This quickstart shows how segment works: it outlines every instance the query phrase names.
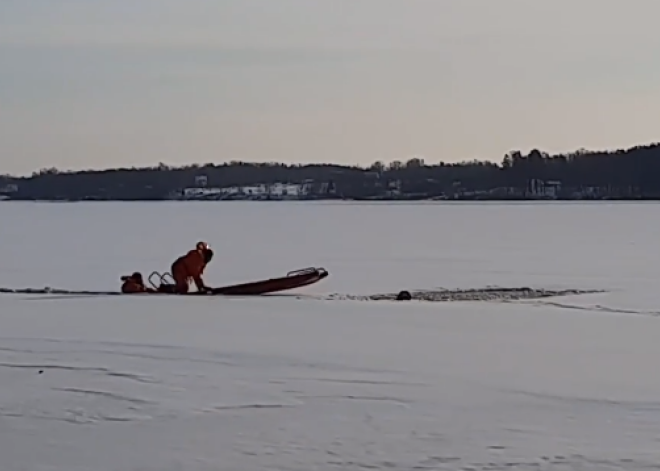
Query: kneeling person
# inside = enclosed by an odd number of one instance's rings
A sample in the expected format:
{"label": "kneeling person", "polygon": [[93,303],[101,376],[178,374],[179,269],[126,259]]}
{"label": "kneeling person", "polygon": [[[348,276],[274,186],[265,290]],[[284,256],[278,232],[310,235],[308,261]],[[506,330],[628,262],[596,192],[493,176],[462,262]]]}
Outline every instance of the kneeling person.
{"label": "kneeling person", "polygon": [[198,242],[195,249],[190,251],[185,255],[178,258],[171,266],[171,273],[175,283],[175,291],[180,294],[188,293],[190,281],[193,281],[200,292],[205,292],[210,289],[204,283],[202,277],[203,272],[206,266],[213,258],[213,252],[207,243],[203,242]]}

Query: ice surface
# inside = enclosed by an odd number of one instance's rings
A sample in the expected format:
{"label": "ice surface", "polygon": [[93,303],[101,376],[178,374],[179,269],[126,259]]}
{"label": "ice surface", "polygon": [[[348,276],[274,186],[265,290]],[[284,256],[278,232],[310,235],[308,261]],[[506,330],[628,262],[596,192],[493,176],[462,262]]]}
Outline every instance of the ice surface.
{"label": "ice surface", "polygon": [[472,289],[490,285],[560,290],[606,290],[602,293],[504,302],[418,303],[364,302],[281,296],[269,298],[203,298],[73,297],[0,294],[0,469],[9,471],[210,470],[572,470],[657,469],[660,462],[660,333],[659,254],[656,243],[660,228],[656,204],[606,203],[464,204],[224,203],[4,203],[0,205],[0,287],[53,287],[84,290],[116,290],[121,273],[167,269],[173,258],[204,239],[217,250],[206,277],[213,286],[269,277],[307,266],[323,266],[331,273],[328,279],[299,291],[321,297],[333,292],[360,296],[420,289]]}

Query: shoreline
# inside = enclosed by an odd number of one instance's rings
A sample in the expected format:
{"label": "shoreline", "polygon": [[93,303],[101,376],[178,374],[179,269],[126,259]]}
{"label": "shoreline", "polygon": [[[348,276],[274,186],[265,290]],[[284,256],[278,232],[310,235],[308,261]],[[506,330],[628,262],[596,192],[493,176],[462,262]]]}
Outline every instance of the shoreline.
{"label": "shoreline", "polygon": [[273,203],[308,203],[321,202],[326,203],[330,202],[343,203],[349,202],[364,203],[408,203],[432,203],[441,204],[464,203],[533,203],[542,204],[576,202],[582,203],[587,202],[597,203],[630,202],[640,203],[649,202],[660,202],[660,197],[647,198],[556,198],[552,199],[522,198],[513,199],[507,198],[470,199],[466,198],[444,199],[431,198],[420,199],[387,198],[369,199],[349,198],[341,199],[337,198],[293,199],[172,199],[165,198],[159,199],[46,199],[11,198],[0,199],[0,203],[24,202],[41,203],[97,203],[114,202],[133,203],[142,202],[159,203],[166,202],[189,203]]}

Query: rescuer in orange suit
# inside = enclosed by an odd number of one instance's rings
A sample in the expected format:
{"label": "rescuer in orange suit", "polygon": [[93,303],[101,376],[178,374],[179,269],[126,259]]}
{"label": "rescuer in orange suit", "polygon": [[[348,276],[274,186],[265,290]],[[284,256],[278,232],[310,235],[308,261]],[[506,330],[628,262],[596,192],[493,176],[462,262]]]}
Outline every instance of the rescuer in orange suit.
{"label": "rescuer in orange suit", "polygon": [[203,272],[206,266],[211,260],[213,256],[213,252],[207,243],[203,242],[198,242],[195,249],[190,251],[185,255],[178,258],[171,266],[171,273],[175,283],[175,291],[180,294],[186,294],[189,290],[189,284],[192,280],[200,292],[205,292],[209,290],[205,285],[202,279]]}
{"label": "rescuer in orange suit", "polygon": [[125,294],[145,293],[148,292],[152,293],[157,291],[152,289],[145,286],[141,272],[136,272],[129,276],[122,276],[120,280],[124,282],[121,287],[121,292]]}

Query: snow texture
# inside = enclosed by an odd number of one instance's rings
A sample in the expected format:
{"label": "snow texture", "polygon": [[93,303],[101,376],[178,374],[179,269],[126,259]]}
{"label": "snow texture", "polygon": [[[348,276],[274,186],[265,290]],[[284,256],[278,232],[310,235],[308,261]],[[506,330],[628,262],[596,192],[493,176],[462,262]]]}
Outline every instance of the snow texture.
{"label": "snow texture", "polygon": [[[206,239],[217,251],[206,277],[208,284],[221,285],[277,276],[299,267],[323,266],[331,273],[327,279],[289,295],[248,298],[0,294],[0,469],[9,471],[332,470],[642,470],[657,469],[660,462],[660,376],[656,373],[660,351],[660,308],[657,204],[645,203],[473,203],[393,204],[236,202],[232,203],[4,203],[0,205],[0,287],[11,288],[50,286],[75,291],[116,291],[122,274],[166,270],[173,258]],[[393,302],[383,294],[403,290],[434,300],[463,302]]]}

